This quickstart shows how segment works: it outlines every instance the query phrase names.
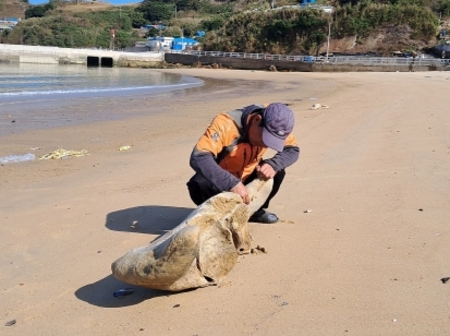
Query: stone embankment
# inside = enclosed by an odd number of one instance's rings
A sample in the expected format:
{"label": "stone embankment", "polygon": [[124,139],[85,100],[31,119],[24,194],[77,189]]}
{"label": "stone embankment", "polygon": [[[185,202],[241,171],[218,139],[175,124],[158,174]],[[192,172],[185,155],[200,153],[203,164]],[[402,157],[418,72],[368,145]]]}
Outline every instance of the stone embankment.
{"label": "stone embankment", "polygon": [[407,59],[403,58],[384,58],[332,57],[328,59],[308,56],[270,55],[262,54],[233,53],[215,52],[201,52],[194,51],[190,52],[179,52],[165,53],[165,62],[170,63],[200,67],[227,68],[249,70],[287,71],[310,72],[392,72],[435,71],[450,70],[447,60],[414,58]]}

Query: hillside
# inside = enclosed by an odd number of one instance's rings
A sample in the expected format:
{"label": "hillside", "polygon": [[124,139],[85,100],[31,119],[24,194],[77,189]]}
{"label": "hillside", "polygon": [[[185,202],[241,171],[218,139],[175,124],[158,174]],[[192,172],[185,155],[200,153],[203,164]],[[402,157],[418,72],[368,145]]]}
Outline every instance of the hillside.
{"label": "hillside", "polygon": [[166,36],[193,36],[199,29],[208,32],[201,41],[203,50],[239,51],[278,54],[308,54],[313,55],[326,53],[328,33],[330,37],[329,52],[334,53],[355,54],[374,53],[387,56],[396,51],[411,53],[423,51],[439,43],[437,37],[440,30],[438,13],[442,13],[442,20],[450,15],[450,0],[397,0],[395,4],[379,0],[321,0],[320,5],[333,5],[335,9],[332,14],[316,8],[299,8],[297,0],[277,0],[275,10],[269,9],[276,1],[258,0],[219,1],[213,0],[145,0],[139,4],[124,6],[115,6],[107,2],[96,1],[76,3],[56,1],[42,12],[20,0],[0,0],[0,17],[13,16],[23,18],[25,9],[28,18],[11,31],[0,35],[0,43],[56,46],[63,47],[91,47],[112,48],[110,30],[115,29],[114,48],[122,48],[132,45],[143,37],[141,27],[150,23],[163,22],[168,28],[161,32],[156,29],[147,32],[147,36],[154,36],[161,33]]}
{"label": "hillside", "polygon": [[90,1],[84,2],[80,1],[79,3],[75,4],[68,2],[58,4],[58,10],[63,11],[68,13],[87,12],[93,12],[98,11],[111,10],[123,8],[136,8],[139,4],[129,4],[120,6],[112,4],[106,1]]}
{"label": "hillside", "polygon": [[[433,35],[428,40],[418,39],[414,39],[412,36],[414,32],[409,25],[400,25],[398,26],[386,26],[375,29],[366,37],[357,42],[357,36],[352,36],[341,38],[335,38],[330,40],[330,51],[337,54],[341,53],[348,54],[376,54],[382,56],[392,56],[393,52],[415,52],[420,53],[434,46],[437,42]],[[320,54],[326,53],[326,44],[319,49]]]}
{"label": "hillside", "polygon": [[271,11],[246,11],[234,14],[216,31],[208,35],[203,44],[204,50],[242,51],[258,53],[263,52],[275,54],[307,54],[314,55],[326,53],[328,36],[330,34],[330,53],[357,54],[374,53],[385,56],[392,55],[393,51],[410,52],[418,52],[437,43],[436,38],[438,23],[436,15],[424,6],[409,5],[397,6],[366,2],[358,5],[337,7],[331,16],[322,10],[290,8]]}
{"label": "hillside", "polygon": [[20,0],[0,0],[0,18],[3,17],[12,17],[17,18],[24,19],[25,15],[24,16],[25,11],[29,6],[28,2],[24,2]]}
{"label": "hillside", "polygon": [[[27,0],[24,1],[20,0],[0,0],[0,17],[12,17],[24,19],[25,17],[25,10],[29,8],[29,4]],[[90,2],[81,2],[75,5],[68,3],[62,3],[58,4],[59,9],[64,11],[71,12],[83,12],[104,10],[115,6],[108,2],[98,1],[92,1]]]}

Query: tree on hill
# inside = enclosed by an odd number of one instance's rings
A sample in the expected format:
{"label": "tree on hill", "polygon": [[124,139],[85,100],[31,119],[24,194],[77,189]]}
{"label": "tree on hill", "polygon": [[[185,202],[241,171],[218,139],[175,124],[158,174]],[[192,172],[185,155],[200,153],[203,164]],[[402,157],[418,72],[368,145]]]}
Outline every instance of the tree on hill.
{"label": "tree on hill", "polygon": [[174,5],[160,2],[156,2],[145,0],[137,10],[138,12],[142,13],[143,17],[150,22],[154,22],[170,20],[174,14]]}
{"label": "tree on hill", "polygon": [[41,17],[45,16],[45,14],[51,10],[55,9],[56,7],[55,3],[51,0],[50,2],[44,5],[40,5],[32,6],[25,11],[25,19],[27,19],[35,17]]}

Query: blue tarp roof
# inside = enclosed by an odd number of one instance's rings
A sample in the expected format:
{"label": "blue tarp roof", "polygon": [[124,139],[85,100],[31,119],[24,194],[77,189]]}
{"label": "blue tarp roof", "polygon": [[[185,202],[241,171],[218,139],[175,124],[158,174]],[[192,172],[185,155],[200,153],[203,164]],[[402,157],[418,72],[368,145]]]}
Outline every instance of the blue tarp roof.
{"label": "blue tarp roof", "polygon": [[161,24],[160,25],[154,24],[156,25],[148,24],[143,27],[147,28],[149,29],[151,28],[160,29],[164,29],[168,28],[166,26]]}
{"label": "blue tarp roof", "polygon": [[198,44],[200,43],[196,40],[192,38],[186,37],[177,37],[173,39],[173,43],[176,44],[180,44],[182,43],[194,45]]}
{"label": "blue tarp roof", "polygon": [[1,19],[0,17],[0,21],[5,21],[14,22],[18,22],[18,19],[17,19],[13,17],[2,17]]}

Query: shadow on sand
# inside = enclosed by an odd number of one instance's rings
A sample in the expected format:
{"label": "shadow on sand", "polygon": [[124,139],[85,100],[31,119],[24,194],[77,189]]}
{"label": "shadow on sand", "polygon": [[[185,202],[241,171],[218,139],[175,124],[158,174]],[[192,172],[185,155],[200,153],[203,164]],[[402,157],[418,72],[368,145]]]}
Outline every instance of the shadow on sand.
{"label": "shadow on sand", "polygon": [[179,225],[194,209],[192,208],[186,208],[166,206],[141,206],[112,212],[107,215],[105,226],[111,230],[118,231],[123,231],[153,234],[163,234]]}
{"label": "shadow on sand", "polygon": [[[172,292],[149,289],[126,284],[118,280],[112,275],[108,275],[108,276],[94,283],[81,287],[75,292],[75,296],[79,299],[93,305],[106,308],[114,308],[131,306],[156,297],[174,295],[178,294],[183,292]],[[126,288],[133,288],[133,292],[129,295],[120,297],[114,297],[114,292]]]}
{"label": "shadow on sand", "polygon": [[[112,212],[107,215],[105,225],[108,229],[116,231],[122,231],[162,235],[171,230],[180,224],[194,209],[190,208],[183,208],[167,206],[158,206],[141,206]],[[117,280],[113,275],[109,275],[104,278],[94,283],[82,287],[75,291],[75,295],[78,299],[97,306],[108,308],[122,307],[134,305],[151,298],[176,294],[172,292],[154,290],[130,285]],[[132,294],[118,298],[114,297],[114,292],[125,288],[133,288]],[[122,257],[118,254],[117,258]]]}

